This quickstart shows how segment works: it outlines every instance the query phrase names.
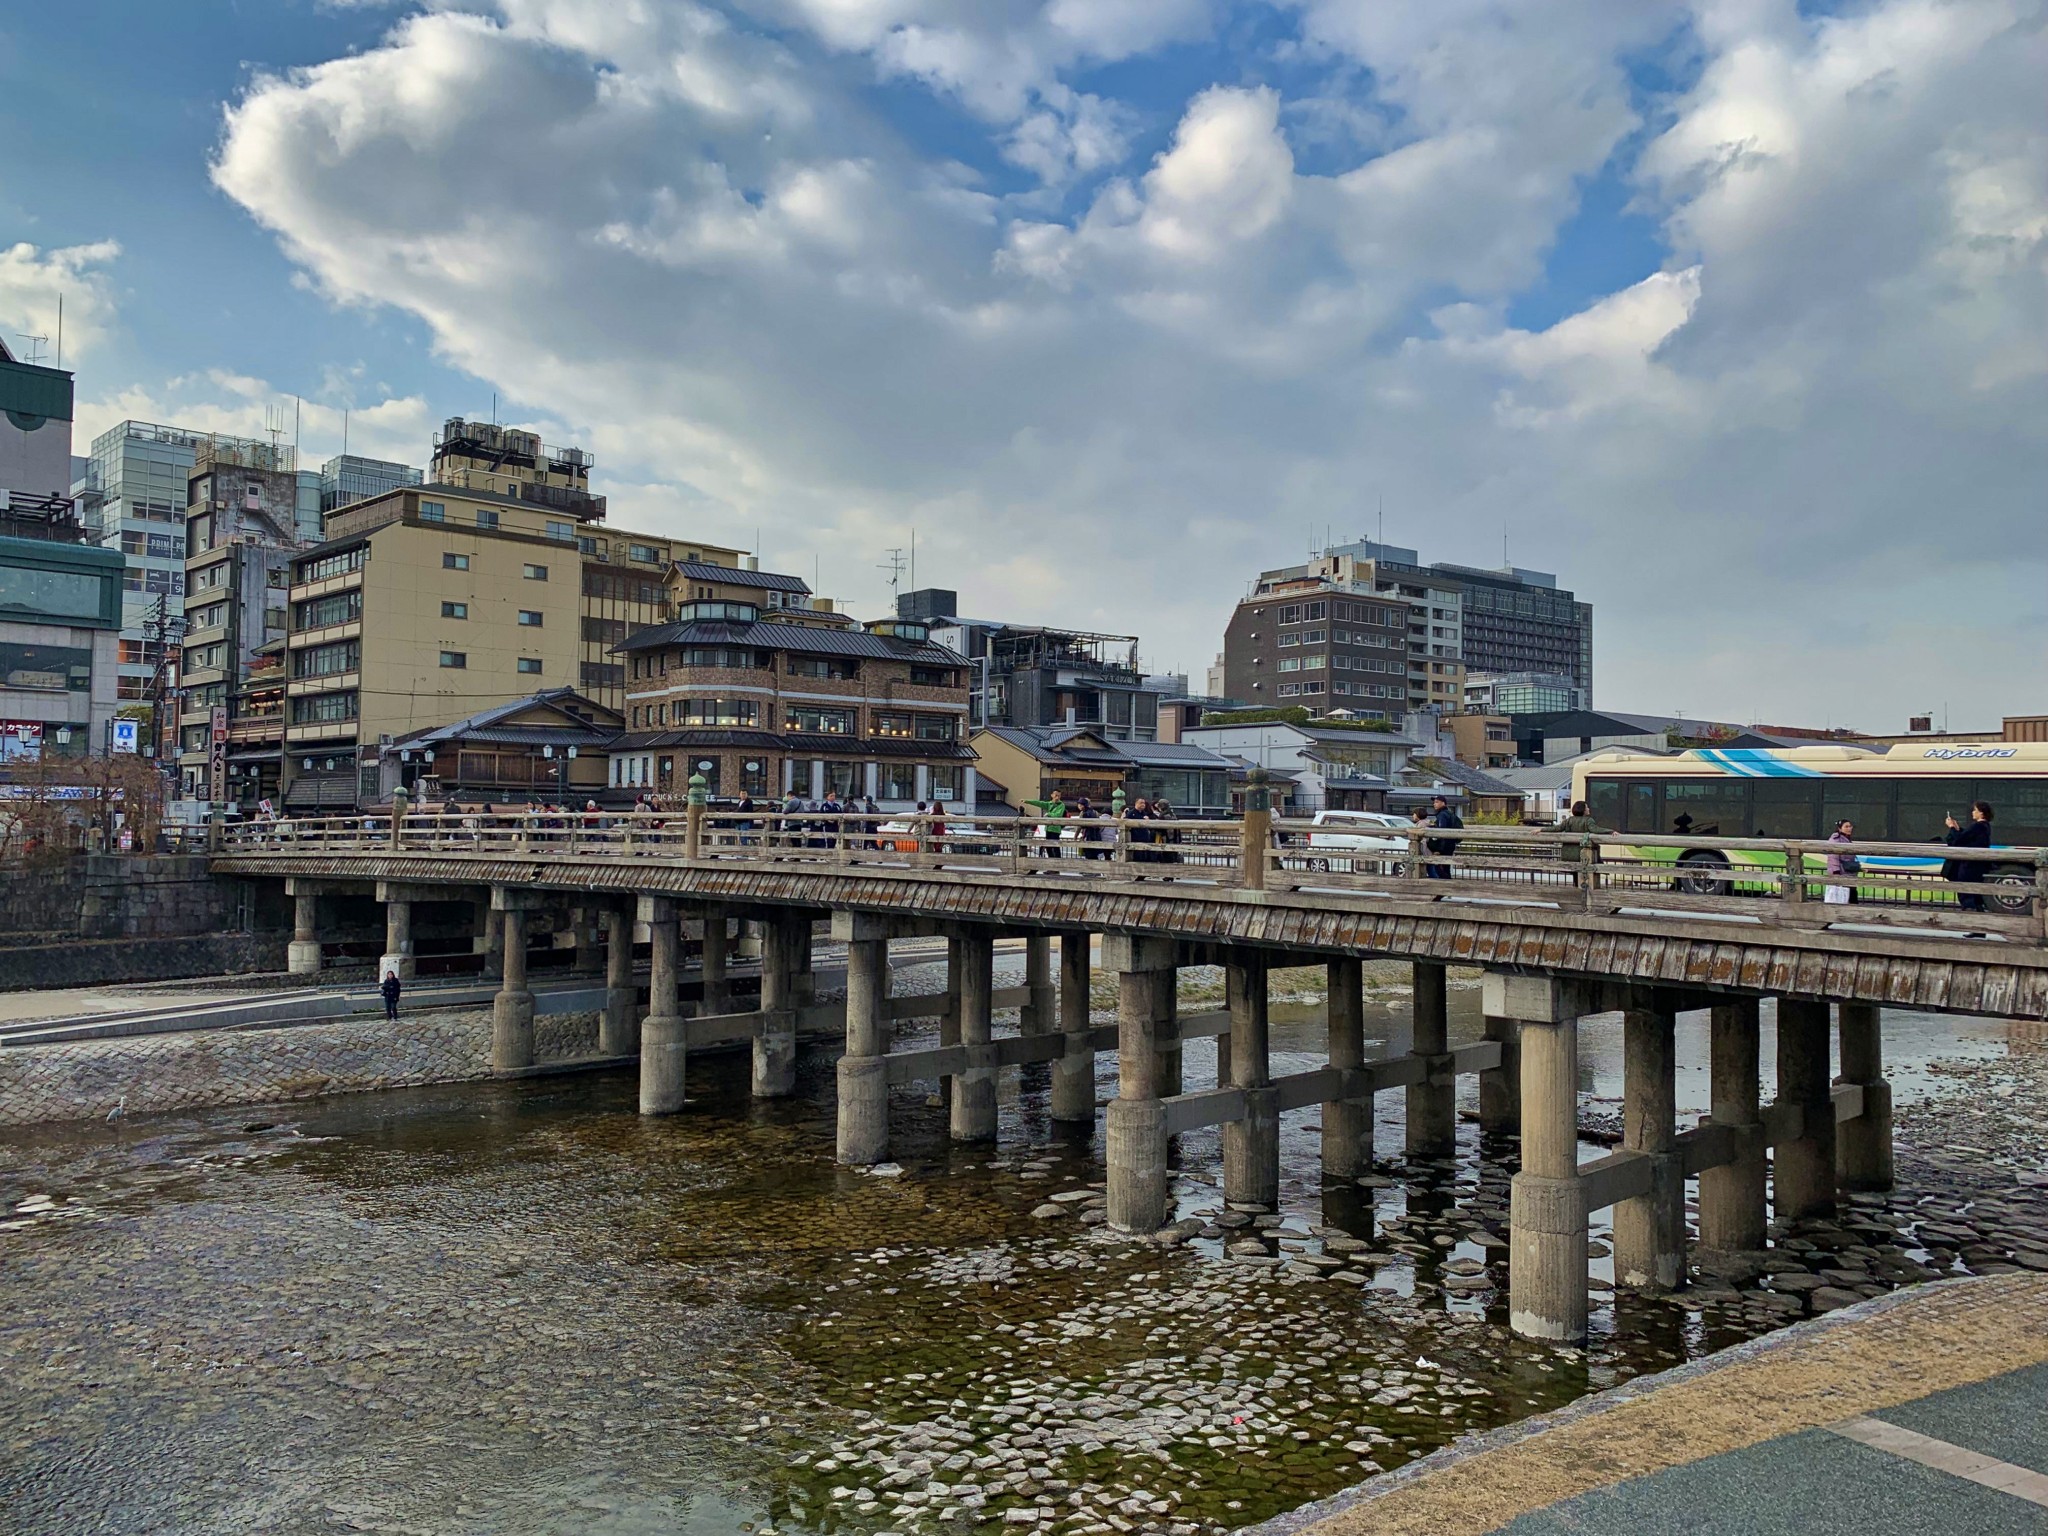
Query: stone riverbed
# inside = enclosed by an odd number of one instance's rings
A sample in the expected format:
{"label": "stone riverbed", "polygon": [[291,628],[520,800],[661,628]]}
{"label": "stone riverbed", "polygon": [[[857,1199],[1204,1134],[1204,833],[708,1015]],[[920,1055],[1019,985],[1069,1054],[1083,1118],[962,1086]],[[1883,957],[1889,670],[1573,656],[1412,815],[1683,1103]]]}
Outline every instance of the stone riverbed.
{"label": "stone riverbed", "polygon": [[[2028,1026],[1891,1014],[1885,1030],[1903,1126],[1898,1195],[1854,1201],[1662,1301],[1612,1295],[1597,1230],[1594,1340],[1581,1352],[1517,1341],[1504,1327],[1508,1146],[1482,1149],[1468,1120],[1455,1162],[1406,1164],[1398,1093],[1379,1097],[1378,1172],[1337,1189],[1320,1184],[1314,1109],[1284,1117],[1281,1210],[1231,1210],[1220,1201],[1217,1133],[1181,1139],[1174,1228],[1154,1242],[1119,1239],[1102,1226],[1100,1146],[1054,1138],[1042,1072],[1004,1083],[1000,1149],[952,1147],[926,1087],[894,1099],[897,1163],[869,1174],[833,1166],[830,1059],[807,1056],[795,1100],[751,1102],[743,1058],[694,1060],[689,1113],[642,1122],[629,1076],[610,1074],[360,1095],[325,1102],[8,1133],[0,1139],[0,1509],[20,1532],[989,1532],[1220,1531],[1251,1523],[1481,1431],[1883,1289],[1940,1275],[2048,1268],[2048,1043]],[[1582,1124],[1593,1156],[1619,1110],[1619,1028],[1584,1026]],[[1300,973],[1298,1001],[1274,1007],[1274,1071],[1314,1066],[1321,1037],[1313,973]],[[1367,1030],[1389,1052],[1405,1048],[1405,994],[1392,971],[1375,974]],[[1705,1107],[1705,1027],[1690,1018],[1680,1025],[1679,1108],[1688,1121]],[[1477,1035],[1476,985],[1453,980],[1454,1041]],[[1213,1081],[1213,1044],[1189,1043],[1188,1086]],[[1189,973],[1185,1007],[1205,1006],[1215,978]],[[910,969],[896,990],[936,986],[930,968]]]}

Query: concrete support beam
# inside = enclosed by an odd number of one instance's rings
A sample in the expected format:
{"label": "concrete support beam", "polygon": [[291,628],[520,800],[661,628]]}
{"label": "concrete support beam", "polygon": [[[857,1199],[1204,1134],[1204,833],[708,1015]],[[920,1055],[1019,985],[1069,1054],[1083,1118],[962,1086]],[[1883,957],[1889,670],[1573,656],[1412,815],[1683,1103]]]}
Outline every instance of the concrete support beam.
{"label": "concrete support beam", "polygon": [[[961,964],[959,995],[960,1044],[971,1050],[992,1040],[993,938],[989,929],[965,930],[958,941]],[[971,1066],[955,1077],[950,1113],[951,1139],[961,1142],[994,1141],[997,1130],[997,1103],[995,1069],[988,1066]]]}
{"label": "concrete support beam", "polygon": [[649,929],[651,956],[649,1011],[641,1026],[639,1101],[640,1114],[649,1116],[675,1114],[684,1107],[688,1045],[686,1025],[679,1002],[680,938],[677,904],[667,897],[640,897],[638,916]]}
{"label": "concrete support beam", "polygon": [[1585,1337],[1588,1311],[1586,1206],[1577,1175],[1577,1019],[1553,1023],[1535,1023],[1524,1014],[1521,1061],[1522,1167],[1511,1185],[1510,1270],[1510,1323],[1514,1332],[1541,1339],[1576,1343]]}
{"label": "concrete support beam", "polygon": [[411,900],[385,901],[386,932],[384,952],[380,959],[379,978],[394,970],[401,979],[409,980],[416,976],[416,957],[411,924]]}
{"label": "concrete support beam", "polygon": [[1172,942],[1109,934],[1104,941],[1104,964],[1118,972],[1118,1040],[1119,1092],[1106,1113],[1108,1221],[1113,1227],[1130,1232],[1152,1232],[1164,1223],[1168,1204],[1167,1136],[1165,1111],[1161,1102],[1156,1027],[1161,1011],[1158,990],[1176,985],[1176,950]]}
{"label": "concrete support beam", "polygon": [[1270,1071],[1267,958],[1261,951],[1245,950],[1225,964],[1226,991],[1231,1015],[1232,1087],[1241,1093],[1244,1106],[1241,1118],[1224,1125],[1222,1134],[1223,1192],[1226,1201],[1274,1208],[1279,1201],[1278,1108]]}
{"label": "concrete support beam", "polygon": [[1838,1174],[1842,1187],[1854,1191],[1888,1191],[1894,1184],[1891,1087],[1883,1072],[1881,1017],[1878,1005],[1846,1002],[1838,1005],[1840,1075],[1836,1081],[1840,1088],[1861,1088],[1861,1114],[1840,1123],[1837,1130]]}
{"label": "concrete support beam", "polygon": [[1766,1159],[1759,1096],[1760,1060],[1760,1002],[1752,997],[1715,1005],[1710,1013],[1710,1111],[1701,1128],[1724,1128],[1732,1135],[1733,1161],[1699,1172],[1699,1239],[1702,1249],[1731,1252],[1762,1248],[1766,1234]]}
{"label": "concrete support beam", "polygon": [[500,909],[490,905],[483,914],[483,931],[478,941],[479,951],[483,955],[482,977],[487,980],[502,979],[504,950],[504,914]]}
{"label": "concrete support beam", "polygon": [[1091,940],[1086,933],[1065,933],[1060,936],[1060,977],[1058,989],[1059,1028],[1063,1039],[1062,1055],[1053,1063],[1050,1112],[1052,1120],[1072,1125],[1085,1124],[1092,1127],[1095,1113],[1095,1055],[1090,1033]]}
{"label": "concrete support beam", "polygon": [[[1406,1149],[1411,1157],[1445,1157],[1455,1152],[1455,1084],[1447,1062],[1441,1072],[1432,1070],[1426,1080],[1411,1087],[1407,1093]],[[1413,966],[1413,1053],[1425,1059],[1448,1055],[1447,972],[1443,963],[1417,962]]]}
{"label": "concrete support beam", "polygon": [[1781,1220],[1831,1215],[1835,1208],[1835,1114],[1831,1101],[1829,1012],[1826,1003],[1781,997],[1777,1011],[1778,1104],[1802,1115],[1798,1133],[1778,1142],[1773,1151],[1774,1213]]}
{"label": "concrete support beam", "polygon": [[500,905],[501,888],[493,888],[493,902],[502,911],[505,940],[505,953],[501,986],[493,1001],[492,1064],[494,1071],[517,1071],[534,1065],[534,999],[527,982],[526,911],[520,904]]}
{"label": "concrete support beam", "polygon": [[1058,1007],[1052,971],[1052,939],[1045,935],[1030,935],[1025,938],[1025,991],[1028,999],[1021,1005],[1020,1032],[1028,1036],[1054,1033],[1059,1028]]}
{"label": "concrete support beam", "polygon": [[604,1009],[600,1019],[599,1055],[612,1057],[636,1055],[639,1049],[637,990],[633,979],[635,914],[631,905],[618,901],[604,908],[606,993]]}
{"label": "concrete support beam", "polygon": [[294,920],[293,936],[288,945],[288,974],[315,976],[320,972],[322,956],[317,920],[317,896],[312,888],[293,882]]}
{"label": "concrete support beam", "polygon": [[1519,1134],[1520,1124],[1519,1066],[1520,1060],[1520,1022],[1514,1018],[1489,1014],[1484,1017],[1484,1037],[1501,1045],[1501,1067],[1481,1073],[1479,1079],[1479,1121],[1482,1136],[1509,1136]]}
{"label": "concrete support beam", "polygon": [[[1327,1008],[1328,1066],[1343,1073],[1363,1068],[1364,1062],[1364,1024],[1362,961],[1348,958],[1327,963]],[[1332,1102],[1323,1107],[1321,1147],[1322,1174],[1326,1179],[1352,1179],[1370,1168],[1373,1155],[1374,1116],[1371,1096]]]}
{"label": "concrete support beam", "polygon": [[[961,1042],[961,979],[965,961],[963,939],[956,933],[949,933],[946,940],[947,950],[946,982],[943,1009],[939,1017],[938,1039],[941,1047],[958,1046]],[[951,1106],[957,1096],[958,1086],[950,1074],[941,1078],[938,1104],[947,1110],[950,1127]]]}
{"label": "concrete support beam", "polygon": [[1675,1015],[1646,993],[1624,1012],[1624,1100],[1622,1149],[1645,1159],[1649,1187],[1637,1196],[1620,1201],[1613,1213],[1613,1254],[1616,1283],[1640,1290],[1671,1290],[1681,1283],[1684,1271],[1684,1167],[1676,1145],[1675,1100]]}
{"label": "concrete support beam", "polygon": [[584,904],[572,909],[572,922],[574,938],[573,972],[579,975],[595,975],[600,969],[598,930],[602,911],[593,904]]}
{"label": "concrete support beam", "polygon": [[763,1023],[753,1042],[751,1087],[754,1097],[784,1097],[793,1092],[795,1079],[797,1011],[800,978],[808,975],[812,923],[808,913],[777,917],[765,933],[760,1002]]}
{"label": "concrete support beam", "polygon": [[837,1161],[848,1166],[867,1166],[887,1159],[889,1138],[888,1075],[889,1026],[887,1005],[889,985],[888,941],[885,937],[855,939],[848,942],[846,981],[846,1051],[837,1065]]}
{"label": "concrete support beam", "polygon": [[722,1014],[730,1008],[728,915],[725,906],[714,904],[703,908],[701,952],[701,983],[699,1013],[704,1014]]}

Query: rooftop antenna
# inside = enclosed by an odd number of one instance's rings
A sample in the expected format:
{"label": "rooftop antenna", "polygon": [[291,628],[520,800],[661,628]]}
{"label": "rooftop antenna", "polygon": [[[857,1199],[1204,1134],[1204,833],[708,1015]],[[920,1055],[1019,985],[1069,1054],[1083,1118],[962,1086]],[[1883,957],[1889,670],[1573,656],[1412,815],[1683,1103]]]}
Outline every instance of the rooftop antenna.
{"label": "rooftop antenna", "polygon": [[917,581],[915,571],[916,549],[916,530],[914,526],[910,529],[909,556],[909,576],[912,588],[916,591]]}
{"label": "rooftop antenna", "polygon": [[64,296],[60,291],[58,298],[56,338],[56,365],[60,370],[63,365],[63,344]]}
{"label": "rooftop antenna", "polygon": [[32,366],[39,365],[41,348],[50,338],[44,334],[18,333],[29,345],[29,355],[26,361]]}
{"label": "rooftop antenna", "polygon": [[349,442],[349,409],[345,406],[344,411],[343,456],[347,457]]}
{"label": "rooftop antenna", "polygon": [[893,607],[900,588],[900,583],[905,567],[904,549],[897,547],[886,550],[886,559],[876,568],[886,573]]}
{"label": "rooftop antenna", "polygon": [[1383,555],[1385,526],[1384,521],[1384,495],[1382,491],[1378,496],[1378,535],[1376,555]]}

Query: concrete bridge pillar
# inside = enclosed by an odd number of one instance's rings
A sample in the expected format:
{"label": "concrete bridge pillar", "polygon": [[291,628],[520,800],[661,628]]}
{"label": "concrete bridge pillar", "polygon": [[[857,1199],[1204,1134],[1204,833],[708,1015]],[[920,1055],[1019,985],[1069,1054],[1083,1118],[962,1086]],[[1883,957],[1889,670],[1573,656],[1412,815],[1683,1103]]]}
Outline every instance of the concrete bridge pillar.
{"label": "concrete bridge pillar", "polygon": [[883,1161],[888,1155],[889,1131],[887,1064],[890,1031],[888,1009],[890,990],[887,929],[872,926],[873,920],[853,914],[854,936],[848,941],[846,981],[846,1051],[837,1065],[837,1161],[845,1165],[864,1166]]}
{"label": "concrete bridge pillar", "polygon": [[679,1002],[680,938],[677,904],[667,897],[640,897],[638,916],[649,928],[651,955],[649,1011],[641,1026],[639,1108],[642,1115],[663,1115],[677,1113],[684,1107],[687,1053],[686,1025]]}
{"label": "concrete bridge pillar", "polygon": [[604,908],[606,992],[604,1010],[600,1020],[599,1055],[611,1057],[634,1055],[639,1049],[637,994],[633,974],[636,912],[631,904],[619,901]]}
{"label": "concrete bridge pillar", "polygon": [[492,1066],[497,1071],[519,1070],[534,1065],[534,1000],[528,984],[527,961],[527,915],[535,894],[497,886],[492,893],[493,905],[502,913],[505,948],[501,985],[493,1003]]}
{"label": "concrete bridge pillar", "polygon": [[1045,935],[1026,935],[1024,954],[1024,981],[1030,997],[1020,1012],[1020,1033],[1033,1036],[1054,1033],[1058,1028],[1058,1009],[1052,969],[1052,939]]}
{"label": "concrete bridge pillar", "polygon": [[1651,1163],[1651,1189],[1647,1194],[1617,1203],[1613,1215],[1614,1274],[1619,1284],[1640,1290],[1668,1290],[1678,1288],[1684,1276],[1684,1170],[1675,1139],[1675,1013],[1652,993],[1637,993],[1624,1011],[1624,1104],[1622,1149],[1643,1154]]}
{"label": "concrete bridge pillar", "polygon": [[1095,1112],[1095,1057],[1090,1035],[1090,999],[1091,937],[1085,933],[1065,933],[1060,936],[1060,980],[1058,990],[1059,1027],[1064,1039],[1063,1053],[1053,1065],[1050,1114],[1054,1121],[1072,1124],[1084,1124],[1092,1128]]}
{"label": "concrete bridge pillar", "polygon": [[[987,1045],[992,1040],[993,936],[989,929],[965,929],[958,940],[962,964],[959,992],[960,1043],[970,1047]],[[994,1141],[997,1131],[996,1069],[988,1064],[968,1066],[955,1081],[950,1113],[951,1139],[962,1142]]]}
{"label": "concrete bridge pillar", "polygon": [[1279,1164],[1277,1095],[1271,1085],[1268,1016],[1268,963],[1266,955],[1257,951],[1237,951],[1241,957],[1226,962],[1225,973],[1232,1039],[1232,1086],[1243,1091],[1246,1106],[1243,1118],[1222,1126],[1223,1190],[1225,1201],[1259,1205],[1269,1210],[1278,1205]]}
{"label": "concrete bridge pillar", "polygon": [[409,980],[416,976],[416,955],[411,925],[411,899],[391,899],[385,901],[386,934],[384,952],[380,959],[379,978],[394,968],[401,979]]}
{"label": "concrete bridge pillar", "polygon": [[1841,1083],[1862,1088],[1862,1114],[1837,1126],[1838,1175],[1843,1188],[1855,1191],[1889,1191],[1894,1185],[1891,1086],[1883,1074],[1880,1009],[1874,1004],[1845,1002],[1838,1005]]}
{"label": "concrete bridge pillar", "polygon": [[815,975],[813,969],[814,932],[812,915],[806,911],[800,918],[792,918],[790,929],[791,959],[791,1006],[797,1008],[807,1007],[815,1001]]}
{"label": "concrete bridge pillar", "polygon": [[1417,961],[1413,966],[1413,1052],[1419,1057],[1444,1058],[1430,1061],[1426,1080],[1406,1088],[1406,1150],[1411,1157],[1445,1157],[1455,1153],[1455,1079],[1448,1056],[1447,974],[1444,964]]}
{"label": "concrete bridge pillar", "polygon": [[1177,1096],[1184,1091],[1183,1058],[1178,1028],[1177,970],[1166,984],[1154,989],[1155,1006],[1154,1047],[1159,1057],[1159,1081],[1161,1098]]}
{"label": "concrete bridge pillar", "polygon": [[[963,941],[957,934],[946,937],[946,977],[944,1009],[939,1017],[938,1042],[942,1048],[961,1044],[961,982],[965,963]],[[930,1102],[947,1109],[950,1125],[951,1107],[956,1098],[958,1090],[955,1077],[945,1073],[940,1080],[937,1099]]]}
{"label": "concrete bridge pillar", "polygon": [[1518,1021],[1488,1012],[1484,1019],[1484,1037],[1501,1045],[1500,1066],[1483,1070],[1478,1074],[1479,1120],[1482,1135],[1493,1136],[1519,1135],[1520,1121],[1519,1067],[1520,1053],[1520,1029]]}
{"label": "concrete bridge pillar", "polygon": [[[1321,1148],[1323,1178],[1349,1180],[1369,1169],[1373,1154],[1374,1112],[1370,1096],[1334,1101],[1323,1105]],[[1329,961],[1327,968],[1328,1065],[1346,1071],[1364,1066],[1364,1037],[1362,961],[1347,958]]]}
{"label": "concrete bridge pillar", "polygon": [[320,972],[322,958],[317,919],[317,887],[294,879],[287,882],[294,904],[294,923],[293,936],[288,945],[288,974],[315,976]]}
{"label": "concrete bridge pillar", "polygon": [[481,976],[487,980],[500,980],[503,974],[504,938],[504,912],[488,904],[488,898],[484,906],[482,932],[473,942],[474,951],[483,956]]}
{"label": "concrete bridge pillar", "polygon": [[1579,1002],[1574,990],[1548,977],[1505,977],[1509,1005],[1502,1014],[1521,1019],[1522,1168],[1511,1184],[1510,1277],[1510,1323],[1514,1331],[1529,1337],[1568,1342],[1583,1340],[1587,1325],[1587,1216],[1584,1193],[1577,1176],[1577,1025]]}
{"label": "concrete bridge pillar", "polygon": [[1699,1176],[1699,1242],[1702,1249],[1725,1252],[1761,1249],[1767,1231],[1766,1190],[1767,1164],[1759,1100],[1760,1056],[1760,1001],[1752,997],[1714,1006],[1710,1015],[1710,1124],[1732,1128],[1738,1141],[1735,1161],[1702,1171]]}
{"label": "concrete bridge pillar", "polygon": [[755,1097],[783,1097],[793,1092],[795,1079],[796,1025],[800,978],[807,977],[812,934],[810,913],[781,914],[770,922],[765,933],[759,1023],[753,1039],[751,1091]]}
{"label": "concrete bridge pillar", "polygon": [[1158,990],[1176,985],[1176,945],[1166,940],[1111,933],[1103,939],[1105,966],[1118,974],[1119,1093],[1106,1111],[1108,1222],[1122,1231],[1148,1233],[1163,1225],[1168,1209],[1167,1141],[1165,1111],[1160,1101],[1159,1061],[1154,1033],[1160,1013]]}
{"label": "concrete bridge pillar", "polygon": [[1835,1120],[1831,1094],[1829,1013],[1827,1003],[1781,997],[1777,1010],[1778,1106],[1794,1112],[1798,1123],[1796,1134],[1778,1136],[1773,1157],[1774,1214],[1781,1220],[1831,1215],[1835,1208]]}
{"label": "concrete bridge pillar", "polygon": [[729,940],[727,931],[728,919],[725,906],[714,904],[703,908],[703,936],[701,946],[701,999],[699,1013],[709,1016],[722,1015],[730,1010],[730,989],[728,979]]}
{"label": "concrete bridge pillar", "polygon": [[593,905],[585,904],[574,908],[571,916],[574,938],[573,971],[579,975],[593,975],[600,970],[598,943],[599,909]]}

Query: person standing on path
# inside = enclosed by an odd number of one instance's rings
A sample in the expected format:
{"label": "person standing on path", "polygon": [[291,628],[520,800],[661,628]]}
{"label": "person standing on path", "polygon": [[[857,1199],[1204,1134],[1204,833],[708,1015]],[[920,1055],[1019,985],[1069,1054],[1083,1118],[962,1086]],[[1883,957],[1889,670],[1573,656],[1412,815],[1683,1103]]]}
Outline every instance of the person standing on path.
{"label": "person standing on path", "polygon": [[[1446,796],[1439,794],[1432,797],[1432,812],[1426,823],[1430,827],[1443,830],[1462,829],[1464,825],[1460,816],[1449,804]],[[1426,851],[1447,858],[1455,854],[1458,844],[1456,838],[1433,838],[1425,840]],[[1448,880],[1452,878],[1452,867],[1444,862],[1425,865],[1426,878]]]}
{"label": "person standing on path", "polygon": [[397,972],[394,970],[384,976],[379,989],[383,1001],[386,1020],[391,1023],[397,1021],[402,984]]}
{"label": "person standing on path", "polygon": [[[1860,874],[1860,862],[1854,853],[1831,853],[1826,856],[1826,873],[1839,876]],[[1855,886],[1830,884],[1824,888],[1823,901],[1827,904],[1852,904],[1856,898]],[[1854,841],[1854,828],[1851,819],[1839,820],[1828,839],[1829,843],[1849,843]]]}
{"label": "person standing on path", "polygon": [[[1994,808],[1986,801],[1976,801],[1971,806],[1969,823],[1961,826],[1952,813],[1945,818],[1947,829],[1943,842],[1950,847],[1988,848],[1992,847],[1991,828]],[[1943,879],[1955,883],[1974,884],[1982,882],[1985,866],[1977,861],[1947,860],[1942,867]],[[1959,910],[1971,912],[1984,912],[1984,896],[1973,892],[1957,894]]]}
{"label": "person standing on path", "polygon": [[[1568,815],[1556,826],[1558,831],[1579,836],[1596,835],[1603,830],[1590,814],[1587,802],[1578,800],[1570,805]],[[1560,845],[1559,857],[1562,862],[1577,864],[1581,861],[1582,845],[1574,842]],[[1595,862],[1598,857],[1598,847],[1593,847],[1591,851]]]}

